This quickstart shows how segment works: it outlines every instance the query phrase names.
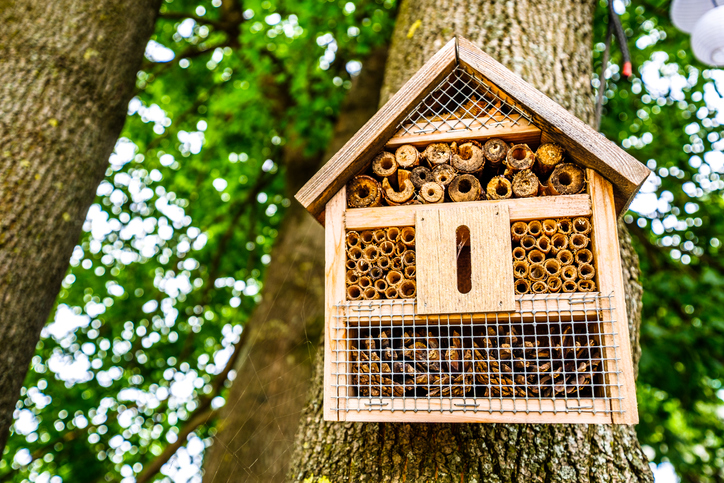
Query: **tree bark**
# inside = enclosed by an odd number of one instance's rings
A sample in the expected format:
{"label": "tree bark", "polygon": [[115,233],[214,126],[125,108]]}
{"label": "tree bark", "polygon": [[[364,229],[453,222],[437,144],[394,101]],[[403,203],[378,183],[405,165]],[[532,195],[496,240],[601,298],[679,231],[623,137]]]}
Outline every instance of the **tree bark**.
{"label": "tree bark", "polygon": [[[301,411],[304,407],[312,378],[318,343],[324,327],[324,233],[320,224],[297,203],[293,201],[280,230],[264,282],[262,301],[246,325],[247,341],[240,354],[235,381],[220,416],[214,443],[205,459],[204,482],[251,481],[274,482],[284,481]],[[291,197],[321,164],[333,154],[375,113],[379,98],[387,52],[385,47],[374,51],[366,61],[359,77],[354,80],[335,128],[333,139],[324,156],[304,157],[296,150],[283,153],[287,179],[287,196]]]}
{"label": "tree bark", "polygon": [[[646,458],[641,449],[633,426],[576,425],[324,423],[322,412],[322,363],[320,357],[309,403],[304,411],[289,475],[292,481],[418,482],[547,481],[653,481]],[[594,110],[590,84],[592,27],[595,0],[549,0],[513,2],[470,0],[403,0],[395,29],[382,94],[384,102],[436,51],[456,33],[465,36],[512,70],[585,121],[592,122]],[[638,262],[624,228],[621,237],[628,312],[638,363],[638,328],[641,317],[641,288],[638,282]]]}
{"label": "tree bark", "polygon": [[152,32],[160,0],[129,2],[114,0],[49,2],[44,0],[7,1],[0,1],[0,106],[0,342],[0,454],[6,441],[16,401],[42,328],[48,318],[90,205],[105,171],[116,140],[122,128],[146,44]]}

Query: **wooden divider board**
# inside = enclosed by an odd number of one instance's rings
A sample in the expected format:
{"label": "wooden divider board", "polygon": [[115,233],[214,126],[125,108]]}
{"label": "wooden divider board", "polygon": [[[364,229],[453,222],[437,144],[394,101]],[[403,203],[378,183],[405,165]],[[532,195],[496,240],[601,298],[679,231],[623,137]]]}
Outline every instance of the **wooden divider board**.
{"label": "wooden divider board", "polygon": [[[454,205],[441,209],[436,206],[430,206],[416,212],[417,310],[419,314],[446,314],[500,312],[514,311],[515,307],[511,254],[510,221],[507,206],[498,204],[473,203],[463,207]],[[470,231],[470,258],[472,287],[468,293],[461,293],[458,289],[458,263],[459,247],[456,240],[456,231],[465,225]]]}

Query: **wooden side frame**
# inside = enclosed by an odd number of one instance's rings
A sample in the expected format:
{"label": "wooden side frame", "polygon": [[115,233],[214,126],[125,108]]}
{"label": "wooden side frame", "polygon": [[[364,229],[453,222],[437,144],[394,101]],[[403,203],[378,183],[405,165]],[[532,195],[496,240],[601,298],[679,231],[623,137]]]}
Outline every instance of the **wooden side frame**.
{"label": "wooden side frame", "polygon": [[[593,246],[594,256],[597,266],[599,292],[604,296],[613,293],[613,306],[609,319],[614,321],[601,324],[606,333],[615,333],[617,337],[615,341],[616,347],[613,354],[605,354],[607,362],[606,373],[620,371],[619,377],[611,376],[607,382],[610,386],[609,396],[617,399],[611,399],[612,419],[615,424],[638,424],[638,415],[628,323],[618,233],[616,212],[613,189],[611,183],[593,169],[587,169],[588,187],[592,202]],[[614,346],[613,336],[604,336],[604,346]]]}

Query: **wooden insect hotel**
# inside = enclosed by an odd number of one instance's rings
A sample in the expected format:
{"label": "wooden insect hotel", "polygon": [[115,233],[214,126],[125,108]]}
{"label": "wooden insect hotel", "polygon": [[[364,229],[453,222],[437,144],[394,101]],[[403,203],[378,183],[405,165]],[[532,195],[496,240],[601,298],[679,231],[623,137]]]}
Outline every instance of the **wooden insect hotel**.
{"label": "wooden insect hotel", "polygon": [[325,419],[339,421],[502,422],[537,423],[637,423],[638,417],[616,221],[650,173],[646,167],[463,38],[454,39],[441,49],[400,90],[295,196],[326,228]]}

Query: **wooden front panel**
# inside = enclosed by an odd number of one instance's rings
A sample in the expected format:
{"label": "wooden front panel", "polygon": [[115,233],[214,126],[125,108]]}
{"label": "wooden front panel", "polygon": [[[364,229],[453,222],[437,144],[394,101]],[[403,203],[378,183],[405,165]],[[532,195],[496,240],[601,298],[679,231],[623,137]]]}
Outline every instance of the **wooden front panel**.
{"label": "wooden front panel", "polygon": [[[436,206],[416,212],[416,237],[418,300],[417,311],[421,314],[446,314],[500,312],[513,311],[515,307],[512,266],[510,260],[511,255],[510,222],[509,212],[506,206],[481,204],[463,207],[445,206],[444,210]],[[469,245],[469,258],[463,262],[461,255],[466,250]],[[470,279],[468,285],[459,283],[459,276]]]}

